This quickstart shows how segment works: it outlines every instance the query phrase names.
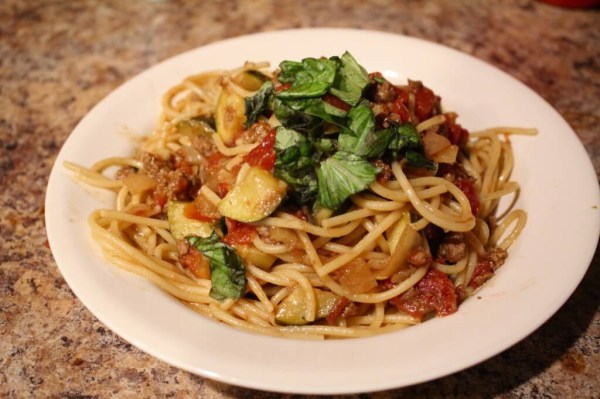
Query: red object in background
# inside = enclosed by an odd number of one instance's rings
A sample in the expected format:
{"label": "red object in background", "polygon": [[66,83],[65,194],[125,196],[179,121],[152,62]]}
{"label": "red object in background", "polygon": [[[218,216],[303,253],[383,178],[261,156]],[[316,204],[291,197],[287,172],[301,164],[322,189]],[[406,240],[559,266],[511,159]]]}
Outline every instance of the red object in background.
{"label": "red object in background", "polygon": [[582,8],[591,7],[600,5],[600,0],[542,0],[547,3],[554,5],[563,7]]}

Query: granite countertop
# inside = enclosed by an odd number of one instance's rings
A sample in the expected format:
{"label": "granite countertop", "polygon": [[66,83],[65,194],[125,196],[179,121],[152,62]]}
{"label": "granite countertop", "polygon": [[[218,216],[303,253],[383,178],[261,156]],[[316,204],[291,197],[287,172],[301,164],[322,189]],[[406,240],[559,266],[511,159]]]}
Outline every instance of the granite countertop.
{"label": "granite countertop", "polygon": [[[317,26],[362,28],[400,33],[433,41],[461,50],[502,69],[539,93],[569,122],[585,146],[600,177],[600,10],[562,9],[532,0],[440,0],[434,1],[338,0],[301,2],[288,0],[226,1],[37,1],[3,0],[0,7],[0,219],[0,397],[98,398],[103,397],[276,397],[280,395],[231,386],[192,375],[145,354],[110,331],[83,306],[63,280],[48,246],[43,219],[44,194],[52,164],[67,136],[81,118],[105,95],[139,72],[170,56],[217,40],[260,31]],[[592,265],[578,289],[556,315],[522,342],[481,364],[442,379],[394,391],[350,396],[355,398],[470,397],[596,397],[600,391],[600,318],[599,305],[600,252],[596,252]]]}

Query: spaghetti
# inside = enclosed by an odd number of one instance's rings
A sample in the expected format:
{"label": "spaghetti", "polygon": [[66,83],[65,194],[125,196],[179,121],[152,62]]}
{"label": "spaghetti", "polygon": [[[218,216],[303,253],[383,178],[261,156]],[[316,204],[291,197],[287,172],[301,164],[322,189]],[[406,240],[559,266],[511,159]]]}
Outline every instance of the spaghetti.
{"label": "spaghetti", "polygon": [[[145,278],[201,314],[245,330],[270,335],[313,339],[359,337],[400,329],[433,317],[449,315],[503,264],[508,250],[526,225],[527,213],[515,208],[496,216],[501,198],[518,193],[519,183],[510,180],[514,162],[509,136],[536,134],[535,129],[497,128],[470,134],[456,122],[457,114],[442,111],[440,98],[420,82],[409,81],[407,85],[394,85],[377,73],[367,74],[348,52],[341,57],[284,61],[274,73],[266,63],[248,63],[235,70],[203,73],[187,78],[164,94],[161,114],[153,134],[146,139],[136,157],[103,159],[89,168],[64,163],[82,183],[116,192],[114,209],[99,209],[89,216],[90,231],[111,263]],[[117,167],[117,172],[109,178],[108,170]]]}

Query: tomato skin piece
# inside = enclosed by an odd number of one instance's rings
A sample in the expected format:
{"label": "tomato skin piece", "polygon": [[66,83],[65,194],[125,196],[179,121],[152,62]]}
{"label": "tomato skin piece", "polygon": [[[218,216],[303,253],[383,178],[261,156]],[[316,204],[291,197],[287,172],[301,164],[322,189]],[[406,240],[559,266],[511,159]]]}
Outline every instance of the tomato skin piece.
{"label": "tomato skin piece", "polygon": [[275,129],[271,129],[268,134],[264,137],[263,141],[260,143],[245,156],[245,162],[252,166],[258,167],[271,172],[274,168],[276,157],[274,148],[276,136],[276,132]]}
{"label": "tomato skin piece", "polygon": [[323,95],[322,100],[335,107],[342,110],[348,112],[351,108],[351,106],[337,97],[329,93],[327,93]]}
{"label": "tomato skin piece", "polygon": [[225,223],[227,227],[227,233],[223,239],[223,243],[230,245],[250,245],[258,233],[256,227],[252,225],[237,221],[233,219],[229,218],[225,218]]}

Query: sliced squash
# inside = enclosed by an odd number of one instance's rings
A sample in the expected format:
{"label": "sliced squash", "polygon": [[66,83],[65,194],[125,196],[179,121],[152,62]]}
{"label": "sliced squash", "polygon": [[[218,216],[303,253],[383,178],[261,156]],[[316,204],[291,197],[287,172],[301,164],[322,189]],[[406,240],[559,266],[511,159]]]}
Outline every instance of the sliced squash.
{"label": "sliced squash", "polygon": [[196,118],[193,118],[179,122],[176,126],[177,132],[182,135],[192,137],[202,135],[209,136],[213,134],[215,129],[211,126],[211,122],[205,118],[200,117]]}
{"label": "sliced squash", "polygon": [[180,201],[169,201],[167,205],[167,216],[172,236],[177,240],[184,239],[189,236],[209,237],[213,230],[212,225],[208,222],[192,219],[185,216],[184,209],[186,205],[190,204],[190,202]]}
{"label": "sliced squash", "polygon": [[268,80],[268,77],[258,71],[251,70],[247,70],[235,75],[232,79],[234,82],[246,90],[251,91],[256,91],[260,89],[264,82]]}
{"label": "sliced squash", "polygon": [[[306,295],[301,286],[296,286],[290,294],[277,306],[275,318],[277,323],[289,325],[303,325],[309,323],[306,319],[307,305]],[[316,288],[314,289],[316,300],[316,309],[315,320],[321,319],[329,315],[339,299],[338,295],[334,293]]]}
{"label": "sliced squash", "polygon": [[265,253],[261,251],[255,247],[250,245],[236,245],[235,249],[237,253],[242,259],[245,263],[252,264],[264,270],[268,270],[276,260],[276,257],[270,254]]}
{"label": "sliced squash", "polygon": [[238,179],[233,187],[222,200],[218,203],[218,210],[222,215],[241,222],[252,222],[257,221],[271,214],[279,205],[285,196],[287,187],[286,183],[275,177],[269,172],[257,167],[249,167],[248,171],[242,179]]}
{"label": "sliced squash", "polygon": [[239,95],[228,85],[223,87],[219,96],[215,113],[215,123],[217,132],[225,144],[229,145],[233,143],[237,135],[245,129],[246,118],[245,111],[245,99]]}

